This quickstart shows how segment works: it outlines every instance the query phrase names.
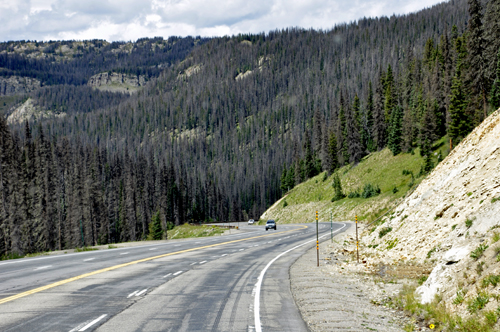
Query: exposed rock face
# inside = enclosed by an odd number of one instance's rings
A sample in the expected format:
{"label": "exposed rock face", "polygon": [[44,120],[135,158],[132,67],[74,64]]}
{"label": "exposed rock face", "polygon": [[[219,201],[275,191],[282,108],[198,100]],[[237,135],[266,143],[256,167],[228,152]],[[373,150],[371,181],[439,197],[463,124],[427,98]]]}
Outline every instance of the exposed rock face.
{"label": "exposed rock face", "polygon": [[[419,186],[414,192],[397,207],[392,215],[387,217],[384,224],[361,240],[366,245],[379,245],[375,248],[365,250],[381,263],[389,264],[409,262],[422,263],[427,260],[436,264],[429,278],[417,291],[423,303],[432,301],[436,294],[440,295],[450,308],[465,313],[465,302],[476,295],[478,290],[477,283],[488,274],[500,274],[500,264],[495,261],[496,253],[492,237],[496,227],[500,227],[500,201],[496,200],[500,195],[500,109],[491,115],[452,151]],[[468,288],[469,292],[463,305],[450,305],[460,288]],[[479,259],[471,258],[471,252],[481,246],[486,247],[489,244],[489,249],[485,250],[483,258]],[[387,234],[380,238],[379,233],[382,228],[393,228]],[[476,264],[483,264],[479,269]],[[494,306],[493,301],[488,305]],[[498,289],[493,291],[499,294]]]}
{"label": "exposed rock face", "polygon": [[67,113],[55,113],[51,111],[46,111],[42,110],[34,105],[30,97],[28,100],[19,107],[11,114],[8,116],[7,121],[8,124],[18,123],[22,123],[26,120],[30,121],[31,120],[35,120],[45,118],[49,118],[65,116]]}
{"label": "exposed rock face", "polygon": [[141,75],[129,75],[118,73],[114,73],[103,72],[105,73],[100,73],[93,76],[89,79],[87,84],[90,86],[97,87],[109,86],[114,85],[127,87],[143,87],[146,83],[145,77]]}
{"label": "exposed rock face", "polygon": [[37,79],[26,77],[12,76],[10,77],[0,77],[0,96],[6,96],[19,94],[23,94],[31,92],[41,87],[41,82]]}

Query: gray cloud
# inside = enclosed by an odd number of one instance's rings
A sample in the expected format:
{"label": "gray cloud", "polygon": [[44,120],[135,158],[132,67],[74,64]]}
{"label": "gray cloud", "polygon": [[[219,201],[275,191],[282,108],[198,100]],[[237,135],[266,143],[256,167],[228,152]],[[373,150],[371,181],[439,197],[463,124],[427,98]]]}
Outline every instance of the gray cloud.
{"label": "gray cloud", "polygon": [[358,18],[407,13],[431,6],[442,1],[436,0],[387,0],[383,1],[369,0],[258,0],[251,1],[245,0],[110,0],[0,0],[0,40],[30,40],[81,39],[132,40],[143,37],[180,35],[179,36],[193,35],[212,36],[230,35],[240,33],[255,33],[294,26],[320,29],[330,29],[337,23],[354,21]]}

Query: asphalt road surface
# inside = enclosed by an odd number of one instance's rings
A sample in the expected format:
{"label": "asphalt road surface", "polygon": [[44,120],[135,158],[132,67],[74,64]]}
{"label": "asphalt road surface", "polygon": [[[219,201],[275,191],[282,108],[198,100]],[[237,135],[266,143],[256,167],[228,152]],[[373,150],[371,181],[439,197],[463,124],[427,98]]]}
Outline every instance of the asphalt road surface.
{"label": "asphalt road surface", "polygon": [[[277,230],[266,231],[264,226],[239,224],[241,232],[237,234],[185,240],[174,240],[153,245],[131,247],[13,260],[0,262],[0,331],[243,331],[308,331],[294,302],[290,291],[289,266],[308,249],[316,245],[316,224],[294,225],[278,225]],[[319,233],[323,240],[330,238],[330,223],[320,223]],[[341,223],[333,223],[333,234],[347,230],[348,225]],[[310,268],[317,268],[314,260]]]}

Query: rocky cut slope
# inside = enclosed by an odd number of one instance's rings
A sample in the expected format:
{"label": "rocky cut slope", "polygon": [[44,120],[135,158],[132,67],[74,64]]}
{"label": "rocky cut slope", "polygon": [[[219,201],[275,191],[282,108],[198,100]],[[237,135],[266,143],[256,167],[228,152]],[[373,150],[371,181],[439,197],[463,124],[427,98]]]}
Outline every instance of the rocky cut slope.
{"label": "rocky cut slope", "polygon": [[368,229],[362,240],[368,256],[377,263],[386,264],[415,264],[432,263],[433,269],[426,282],[416,290],[423,303],[432,301],[437,295],[445,301],[448,308],[463,314],[471,311],[471,303],[480,296],[484,299],[479,309],[495,309],[499,306],[500,294],[499,289],[495,287],[500,277],[500,241],[500,203],[500,109],[492,114],[452,151],[419,186],[416,190],[399,205],[383,222],[375,228]]}

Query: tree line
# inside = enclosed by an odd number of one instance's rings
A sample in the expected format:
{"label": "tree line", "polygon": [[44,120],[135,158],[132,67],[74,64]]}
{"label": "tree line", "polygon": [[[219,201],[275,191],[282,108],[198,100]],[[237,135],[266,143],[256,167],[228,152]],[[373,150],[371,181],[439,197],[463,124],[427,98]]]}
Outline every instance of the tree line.
{"label": "tree line", "polygon": [[[429,152],[435,139],[448,133],[457,143],[466,131],[454,135],[453,84],[459,70],[465,101],[460,108],[474,126],[484,118],[483,99],[474,98],[475,81],[467,78],[471,71],[469,5],[463,0],[453,0],[413,14],[378,18],[366,18],[350,24],[341,24],[326,32],[296,28],[211,39],[162,72],[144,89],[120,102],[87,107],[90,101],[78,101],[71,116],[17,125],[4,129],[2,155],[2,192],[4,199],[1,224],[4,254],[140,239],[147,237],[152,216],[158,213],[164,230],[169,223],[255,219],[286,191],[305,179],[325,170],[331,173],[344,164],[355,164],[370,152],[389,147],[395,154],[419,148],[431,165],[434,161]],[[489,77],[485,86],[488,114],[493,106],[492,91],[496,79]],[[484,32],[492,21],[486,13],[481,19]],[[16,206],[27,206],[22,217],[17,217]],[[63,101],[54,90],[51,99]],[[16,188],[18,181],[25,189]]]}

